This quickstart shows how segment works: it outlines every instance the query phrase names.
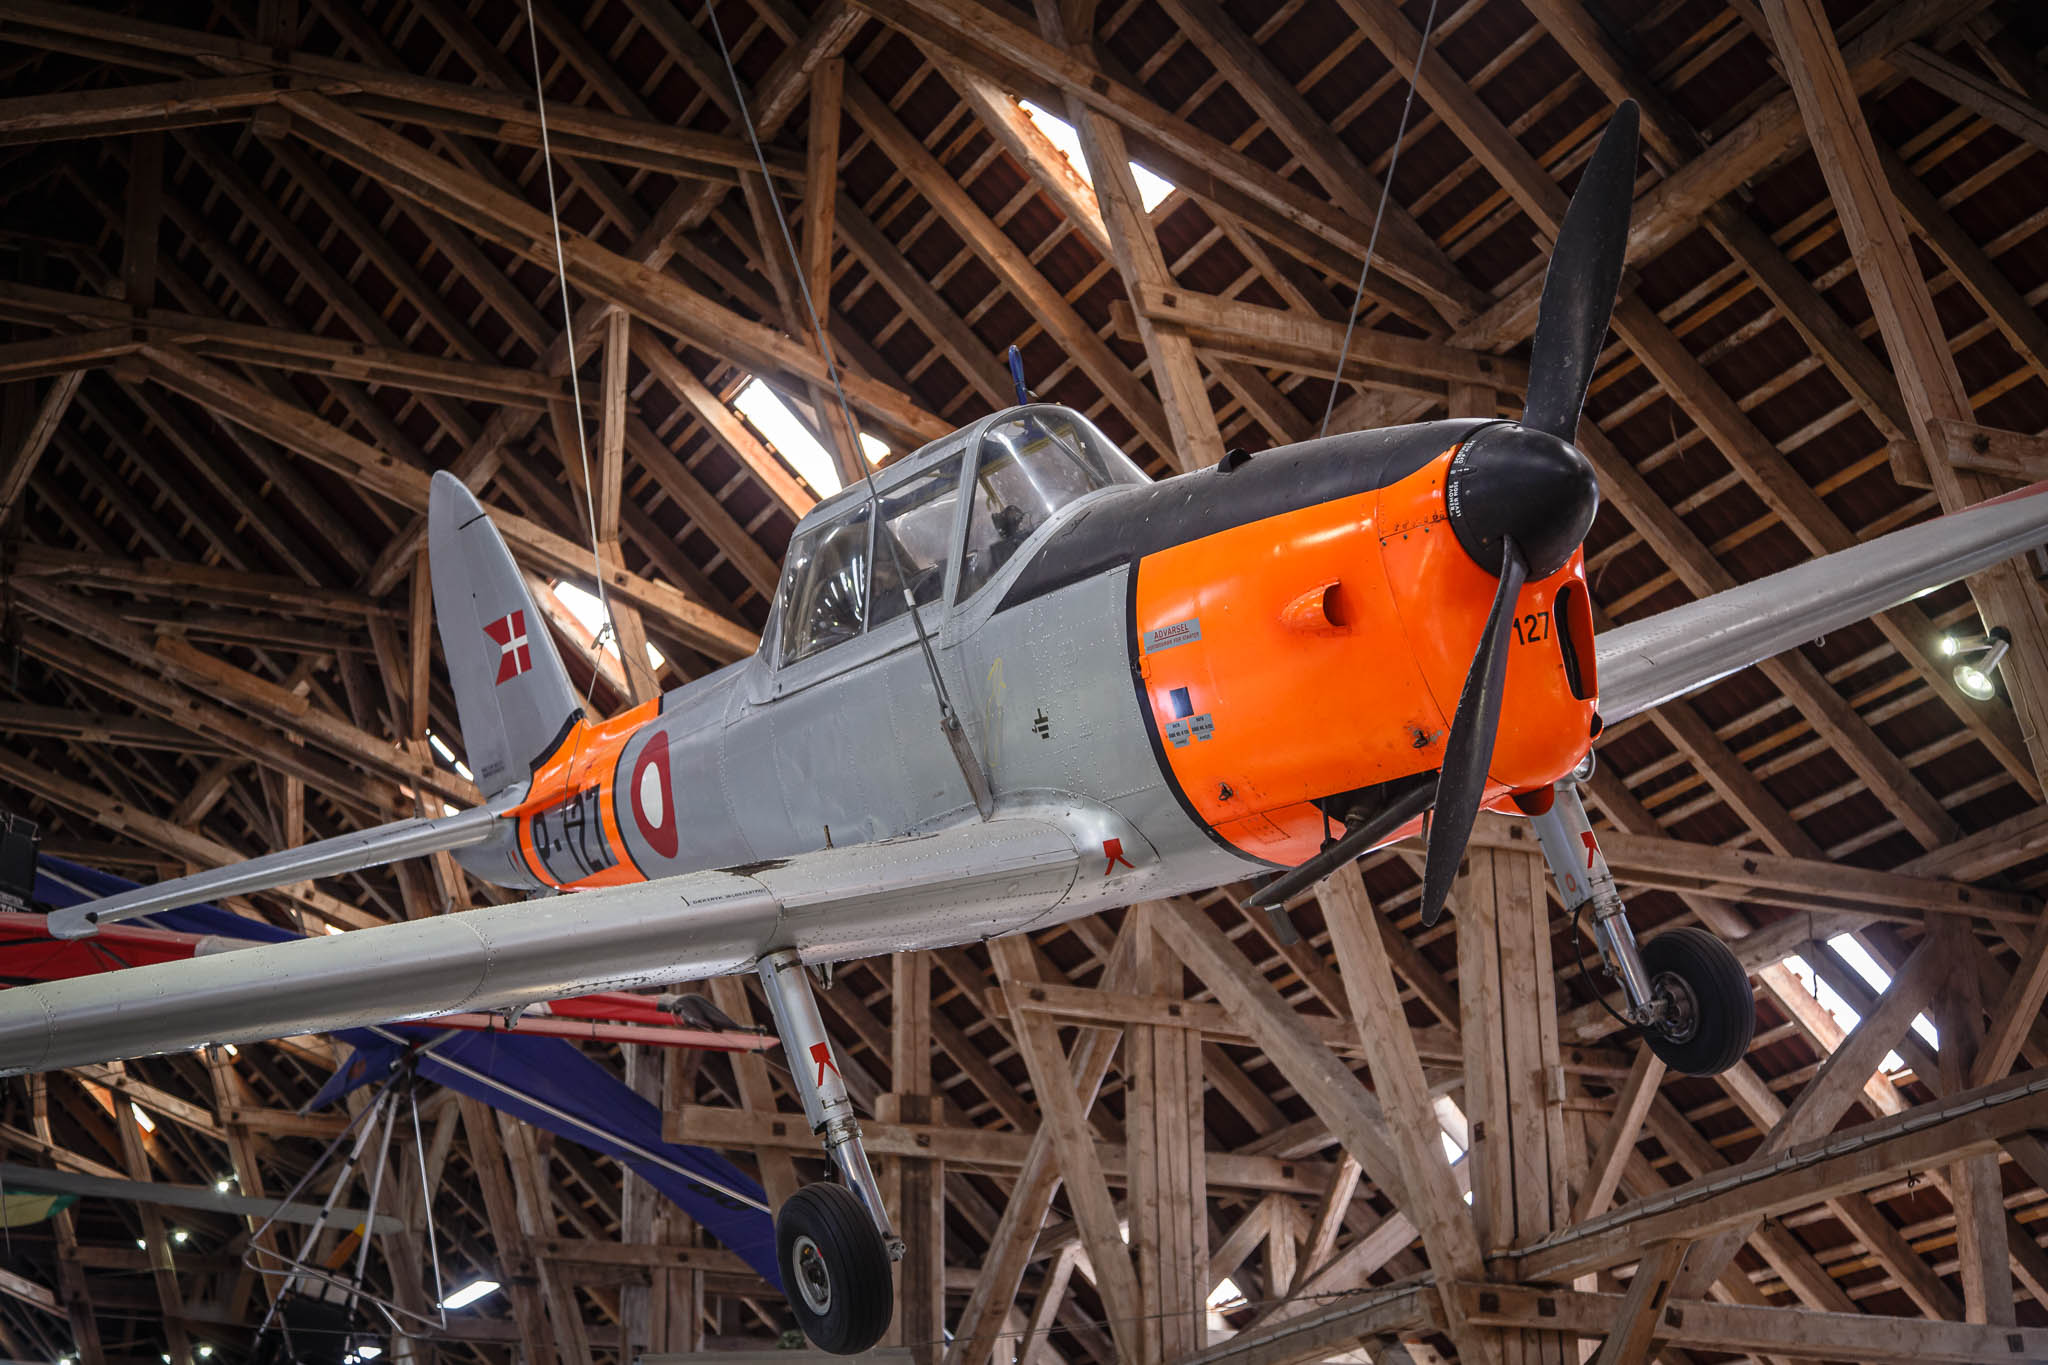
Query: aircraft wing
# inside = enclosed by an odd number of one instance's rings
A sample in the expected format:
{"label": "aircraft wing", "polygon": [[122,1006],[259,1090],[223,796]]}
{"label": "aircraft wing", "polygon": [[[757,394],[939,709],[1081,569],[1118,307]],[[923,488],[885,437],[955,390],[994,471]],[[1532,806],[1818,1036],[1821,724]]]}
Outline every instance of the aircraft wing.
{"label": "aircraft wing", "polygon": [[516,791],[486,806],[474,807],[446,817],[409,819],[353,832],[225,866],[137,888],[131,891],[55,911],[47,917],[49,933],[58,938],[89,937],[103,924],[165,910],[482,843],[491,837],[498,810],[516,804]]}
{"label": "aircraft wing", "polygon": [[1731,673],[1982,570],[2048,540],[2048,483],[2042,483],[1906,528],[1601,634],[1597,639],[1600,715],[1609,725],[1707,685]]}
{"label": "aircraft wing", "polygon": [[1013,933],[1047,917],[1073,892],[1092,833],[1049,816],[1012,815],[930,834],[842,847],[748,865],[224,952],[0,991],[0,1075],[437,1015],[505,1009],[540,1000],[697,979],[748,969],[763,952],[794,945],[810,960],[832,961],[920,946],[940,923],[960,939]]}

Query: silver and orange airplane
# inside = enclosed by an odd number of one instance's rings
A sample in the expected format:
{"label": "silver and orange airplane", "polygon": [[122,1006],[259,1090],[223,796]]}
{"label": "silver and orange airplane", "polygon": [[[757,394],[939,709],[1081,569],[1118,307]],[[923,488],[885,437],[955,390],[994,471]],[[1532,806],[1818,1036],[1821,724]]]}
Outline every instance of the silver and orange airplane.
{"label": "silver and orange airplane", "polygon": [[1023,932],[1108,909],[1277,872],[1253,900],[1276,908],[1346,861],[1428,824],[1423,918],[1438,916],[1480,808],[1534,821],[1568,911],[1585,910],[1632,1021],[1673,1068],[1703,1075],[1731,1066],[1751,1039],[1754,1003],[1733,954],[1696,928],[1636,944],[1574,785],[1603,727],[2048,540],[2048,484],[1932,520],[1595,637],[1581,546],[1599,502],[1594,470],[1572,441],[1618,285],[1636,155],[1636,110],[1621,108],[1573,198],[1546,278],[1523,420],[1449,420],[1314,440],[1154,483],[1078,413],[1033,403],[993,414],[820,503],[798,525],[758,654],[599,724],[588,721],[505,544],[472,494],[450,474],[436,476],[429,521],[435,612],[482,807],[351,834],[54,913],[49,928],[69,938],[131,916],[445,850],[482,879],[537,893],[523,903],[0,991],[0,1071],[11,1073],[757,971],[809,1118],[843,1179],[806,1187],[778,1213],[778,1252],[793,1312],[820,1348],[859,1352],[888,1325],[893,1236],[807,980],[807,966]]}

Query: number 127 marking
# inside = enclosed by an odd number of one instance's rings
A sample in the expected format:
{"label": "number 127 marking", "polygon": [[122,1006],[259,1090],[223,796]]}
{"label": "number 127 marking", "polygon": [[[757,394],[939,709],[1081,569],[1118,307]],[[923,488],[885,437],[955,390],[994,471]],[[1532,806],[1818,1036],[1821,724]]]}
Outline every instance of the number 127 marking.
{"label": "number 127 marking", "polygon": [[1524,645],[1550,639],[1551,616],[1548,609],[1515,618],[1513,628],[1516,642]]}

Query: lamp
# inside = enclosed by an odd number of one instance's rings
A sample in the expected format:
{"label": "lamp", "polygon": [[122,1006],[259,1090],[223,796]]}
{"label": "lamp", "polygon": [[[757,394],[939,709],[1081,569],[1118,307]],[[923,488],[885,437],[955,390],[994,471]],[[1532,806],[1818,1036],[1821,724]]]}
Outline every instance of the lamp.
{"label": "lamp", "polygon": [[1976,646],[1963,645],[1952,651],[1944,650],[1952,654],[1982,651],[1978,657],[1959,662],[1951,675],[1960,692],[1978,701],[1990,701],[1995,695],[1993,676],[2011,647],[2010,633],[2004,627],[1996,627]]}

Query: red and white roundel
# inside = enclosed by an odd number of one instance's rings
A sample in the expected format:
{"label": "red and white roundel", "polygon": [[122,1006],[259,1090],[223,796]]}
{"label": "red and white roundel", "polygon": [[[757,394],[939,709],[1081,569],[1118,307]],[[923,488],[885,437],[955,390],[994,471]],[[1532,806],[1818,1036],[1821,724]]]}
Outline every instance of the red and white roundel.
{"label": "red and white roundel", "polygon": [[679,846],[676,813],[671,784],[668,735],[658,732],[642,750],[635,762],[629,782],[629,803],[640,834],[659,855],[675,859]]}

